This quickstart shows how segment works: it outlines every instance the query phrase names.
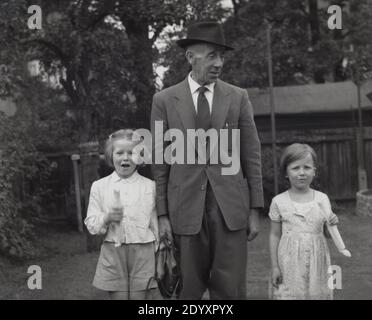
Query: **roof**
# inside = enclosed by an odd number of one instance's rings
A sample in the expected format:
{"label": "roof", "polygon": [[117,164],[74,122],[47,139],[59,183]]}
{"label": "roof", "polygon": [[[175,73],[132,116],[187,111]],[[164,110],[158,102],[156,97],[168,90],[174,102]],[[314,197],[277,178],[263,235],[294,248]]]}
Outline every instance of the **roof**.
{"label": "roof", "polygon": [[9,98],[4,100],[0,98],[0,112],[4,112],[6,116],[13,116],[16,112],[17,108],[14,102],[10,99]]}
{"label": "roof", "polygon": [[[357,94],[357,86],[350,80],[345,82],[340,82],[320,84],[314,84],[280,87],[274,87],[274,95],[275,113],[280,114],[312,113],[323,112],[329,112],[350,111],[352,108],[357,109],[358,105]],[[254,88],[248,88],[248,93],[256,115],[265,115],[270,114],[270,96],[268,88],[264,89]],[[362,108],[372,108],[372,101],[368,99],[367,94],[372,92],[372,80],[364,82],[361,88],[361,102]]]}

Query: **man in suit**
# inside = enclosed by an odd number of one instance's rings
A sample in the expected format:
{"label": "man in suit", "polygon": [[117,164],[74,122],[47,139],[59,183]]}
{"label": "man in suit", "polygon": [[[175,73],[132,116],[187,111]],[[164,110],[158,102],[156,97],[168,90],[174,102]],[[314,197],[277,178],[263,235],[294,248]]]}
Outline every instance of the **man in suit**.
{"label": "man in suit", "polygon": [[[161,123],[163,132],[172,129],[179,129],[185,138],[189,129],[214,130],[226,129],[231,133],[233,128],[240,131],[240,139],[231,142],[236,144],[240,152],[238,160],[239,167],[236,173],[223,175],[222,168],[226,166],[221,159],[215,163],[207,156],[207,160],[194,163],[155,163],[152,168],[157,190],[156,198],[160,233],[171,237],[173,231],[175,243],[179,251],[179,260],[182,277],[181,299],[201,299],[205,290],[209,289],[210,299],[244,299],[246,295],[247,238],[252,241],[259,233],[259,222],[258,211],[263,205],[260,143],[253,117],[253,110],[248,97],[247,91],[217,79],[222,71],[225,50],[232,50],[225,42],[221,26],[214,22],[198,22],[188,28],[187,38],[178,40],[178,45],[185,49],[186,58],[192,69],[182,82],[156,93],[153,98],[151,121],[155,153],[164,152],[164,142],[155,137],[155,125]],[[227,154],[232,151],[231,144],[223,145],[219,155]],[[200,145],[196,144],[193,152],[201,153]],[[207,139],[207,151],[214,148]]]}

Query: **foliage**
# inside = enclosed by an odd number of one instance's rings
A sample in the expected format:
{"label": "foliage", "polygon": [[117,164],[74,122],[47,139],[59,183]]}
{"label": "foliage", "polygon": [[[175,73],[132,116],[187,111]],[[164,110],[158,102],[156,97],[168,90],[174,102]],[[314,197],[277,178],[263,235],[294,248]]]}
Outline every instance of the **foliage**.
{"label": "foliage", "polygon": [[[45,186],[51,170],[50,165],[43,151],[54,151],[66,147],[71,148],[77,141],[75,136],[76,126],[67,116],[68,106],[63,98],[60,90],[51,88],[47,86],[42,74],[38,77],[31,77],[27,68],[29,57],[27,50],[14,36],[14,28],[19,27],[18,37],[23,35],[21,23],[19,2],[11,1],[0,4],[9,11],[0,10],[0,41],[2,45],[0,53],[0,99],[14,101],[17,106],[16,115],[9,117],[0,112],[0,252],[19,259],[28,258],[38,255],[41,251],[36,245],[32,221],[43,211],[42,202],[48,191]],[[11,16],[6,17],[5,12]]]}
{"label": "foliage", "polygon": [[[155,91],[153,64],[157,57],[157,50],[153,45],[166,25],[180,24],[187,11],[188,0],[166,1],[151,0],[127,1],[84,1],[72,0],[50,1],[7,0],[0,3],[0,63],[1,67],[0,96],[14,100],[18,106],[17,114],[10,118],[1,117],[1,179],[0,250],[14,256],[25,257],[36,252],[31,248],[32,228],[30,218],[40,212],[42,199],[46,196],[43,186],[51,171],[44,152],[65,148],[72,149],[80,142],[99,139],[118,127],[129,126],[144,127],[148,126],[152,95]],[[42,10],[42,30],[29,30],[27,26],[27,10],[30,5],[39,5]],[[27,64],[31,61],[39,62],[41,73],[35,78],[28,75]],[[59,82],[47,84],[52,77],[58,78]]]}
{"label": "foliage", "polygon": [[347,72],[354,81],[362,81],[372,78],[372,1],[368,0],[351,0],[347,1],[343,1],[348,5],[350,13],[346,15],[344,24],[348,26],[346,30],[342,32],[340,37],[342,42],[344,56],[349,63],[348,64]]}
{"label": "foliage", "polygon": [[[32,228],[29,217],[36,214],[40,209],[41,196],[44,192],[41,182],[47,178],[48,169],[45,157],[35,149],[35,143],[33,133],[30,127],[26,125],[24,119],[16,118],[9,119],[0,114],[0,139],[1,143],[0,188],[0,251],[18,258],[31,257],[37,253],[37,249],[30,242],[33,238]],[[32,187],[26,183],[33,180],[34,187],[26,193],[24,190]]]}
{"label": "foliage", "polygon": [[[44,84],[36,79],[28,78],[27,83],[9,84],[13,88],[12,92],[17,95],[11,97],[17,103],[17,113],[10,118],[0,112],[0,148],[1,152],[0,165],[0,251],[18,258],[29,258],[40,252],[38,248],[34,247],[32,222],[34,218],[43,213],[43,199],[49,195],[49,191],[46,187],[48,178],[52,169],[44,151],[53,151],[72,146],[76,141],[70,121],[66,116],[66,107],[55,95],[54,90],[45,88]],[[32,92],[38,92],[38,95],[33,95]]]}
{"label": "foliage", "polygon": [[[99,1],[91,0],[86,1],[66,0],[55,2],[41,0],[31,3],[41,5],[43,18],[43,30],[30,32],[26,30],[16,32],[14,37],[28,49],[28,54],[41,61],[45,70],[49,73],[58,73],[61,77],[61,83],[70,101],[80,127],[80,141],[84,142],[106,136],[108,132],[124,126],[149,127],[149,119],[152,97],[155,91],[155,82],[154,63],[158,57],[158,51],[154,44],[165,27],[169,25],[179,25],[188,13],[190,4],[198,1],[180,0],[173,1],[161,0],[118,1],[110,0]],[[32,1],[21,1],[24,10]]]}
{"label": "foliage", "polygon": [[[272,54],[274,81],[275,86],[293,85],[313,82],[340,81],[355,78],[355,69],[353,65],[358,65],[362,75],[372,71],[371,64],[372,7],[371,1],[357,1],[353,0],[341,1],[333,1],[328,4],[339,4],[343,9],[342,19],[343,25],[343,30],[329,30],[327,21],[330,16],[327,12],[327,7],[317,7],[317,1],[311,0],[302,0],[290,1],[286,0],[270,1],[253,1],[241,2],[236,14],[226,22],[225,28],[237,47],[238,55],[234,56],[232,63],[227,62],[226,67],[227,71],[226,78],[232,81],[236,80],[239,85],[246,87],[256,86],[261,87],[268,85],[267,64],[267,44],[265,18],[270,24],[271,28]],[[349,63],[345,68],[345,59],[349,59]],[[240,63],[235,62],[238,58]]]}
{"label": "foliage", "polygon": [[[343,9],[343,30],[329,30],[327,22],[330,16],[327,12],[326,7],[317,7],[317,0],[261,0],[239,1],[232,1],[234,8],[234,13],[217,19],[223,23],[228,43],[236,49],[232,52],[228,52],[226,56],[222,79],[242,87],[268,87],[267,46],[267,27],[270,26],[274,86],[281,86],[303,84],[315,82],[340,81],[359,78],[363,80],[372,76],[372,3],[368,0],[348,0],[330,1],[329,4],[339,4]],[[181,80],[189,69],[181,50],[169,45],[165,57],[163,65],[169,67],[166,76],[165,82],[167,86]],[[184,34],[182,29],[177,35]]]}

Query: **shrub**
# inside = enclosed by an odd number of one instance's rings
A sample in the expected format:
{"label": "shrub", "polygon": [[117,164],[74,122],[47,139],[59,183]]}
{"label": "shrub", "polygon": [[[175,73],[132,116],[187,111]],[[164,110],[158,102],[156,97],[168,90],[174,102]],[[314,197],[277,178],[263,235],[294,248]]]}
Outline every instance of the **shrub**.
{"label": "shrub", "polygon": [[41,198],[43,193],[42,184],[37,184],[37,179],[41,182],[47,178],[49,169],[43,156],[36,150],[28,124],[23,117],[8,118],[0,113],[0,139],[1,143],[0,147],[1,151],[0,164],[0,251],[5,254],[18,258],[29,258],[34,256],[40,252],[33,244],[34,241],[30,217],[38,212]]}
{"label": "shrub", "polygon": [[0,111],[0,252],[15,258],[24,259],[33,257],[41,253],[42,248],[37,248],[33,225],[34,218],[43,213],[46,199],[53,199],[46,187],[52,168],[45,155],[44,150],[55,151],[67,146],[72,148],[74,141],[72,137],[74,132],[66,115],[66,106],[61,102],[57,93],[35,79],[29,79],[27,87],[18,90],[17,98],[12,97],[17,104],[17,112],[13,117],[7,117]]}

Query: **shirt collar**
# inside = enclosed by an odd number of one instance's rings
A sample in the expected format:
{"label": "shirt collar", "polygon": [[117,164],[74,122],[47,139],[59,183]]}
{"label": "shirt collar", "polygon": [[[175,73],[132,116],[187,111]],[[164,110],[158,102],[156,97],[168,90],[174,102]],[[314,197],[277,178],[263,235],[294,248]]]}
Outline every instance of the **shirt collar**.
{"label": "shirt collar", "polygon": [[137,181],[140,176],[136,169],[136,171],[129,177],[127,178],[121,178],[115,171],[111,174],[111,178],[113,181],[114,182],[133,183]]}
{"label": "shirt collar", "polygon": [[[196,82],[191,76],[191,71],[188,76],[188,81],[192,95],[193,94],[202,86]],[[205,86],[213,95],[215,84],[215,82],[213,82]]]}

